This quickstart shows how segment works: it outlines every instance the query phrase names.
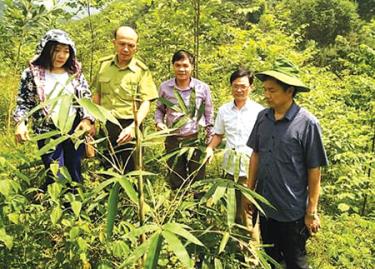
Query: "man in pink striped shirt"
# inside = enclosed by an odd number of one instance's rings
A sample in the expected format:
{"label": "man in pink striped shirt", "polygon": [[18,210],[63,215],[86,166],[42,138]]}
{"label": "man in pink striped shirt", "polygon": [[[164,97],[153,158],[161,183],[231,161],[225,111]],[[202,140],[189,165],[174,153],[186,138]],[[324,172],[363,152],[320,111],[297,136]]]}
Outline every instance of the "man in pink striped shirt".
{"label": "man in pink striped shirt", "polygon": [[[196,146],[198,141],[198,133],[200,128],[205,128],[206,142],[210,141],[213,134],[213,107],[209,85],[192,77],[192,73],[194,64],[194,58],[192,54],[184,50],[180,50],[173,55],[172,61],[175,77],[162,83],[160,87],[159,98],[155,114],[155,121],[157,129],[161,130],[169,128],[176,128],[173,132],[172,136],[167,137],[165,142],[166,154],[171,153],[178,150],[187,145],[192,146]],[[187,153],[181,155],[176,158],[176,155],[167,160],[169,172],[168,180],[172,189],[176,189],[187,185],[196,180],[203,179],[205,174],[205,167],[201,150],[195,149],[191,156]]]}

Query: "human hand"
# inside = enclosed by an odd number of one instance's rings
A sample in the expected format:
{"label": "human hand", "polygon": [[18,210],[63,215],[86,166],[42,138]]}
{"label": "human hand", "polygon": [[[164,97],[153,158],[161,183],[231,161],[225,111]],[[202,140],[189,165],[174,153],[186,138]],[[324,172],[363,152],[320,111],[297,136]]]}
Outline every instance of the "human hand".
{"label": "human hand", "polygon": [[168,129],[167,125],[163,124],[165,123],[160,122],[156,124],[157,131],[159,131],[163,130]]}
{"label": "human hand", "polygon": [[305,214],[304,221],[307,228],[310,234],[311,235],[312,235],[318,232],[320,228],[320,219],[317,213],[312,213],[314,214]]}
{"label": "human hand", "polygon": [[135,137],[135,129],[134,125],[130,125],[122,130],[116,141],[117,144],[120,145],[124,144],[130,141]]}
{"label": "human hand", "polygon": [[15,134],[15,138],[17,143],[22,143],[28,140],[30,140],[29,133],[28,135],[28,130],[27,126],[23,120],[21,123],[20,122],[16,128]]}
{"label": "human hand", "polygon": [[92,122],[88,119],[83,119],[78,125],[75,130],[75,132],[79,132],[80,131],[85,134],[88,134],[90,136],[94,136],[96,131],[95,129],[95,125],[91,123]]}
{"label": "human hand", "polygon": [[205,151],[205,156],[204,163],[206,162],[211,163],[214,156],[214,151],[211,147],[207,147]]}
{"label": "human hand", "polygon": [[40,203],[43,199],[45,195],[43,192],[38,192],[33,196],[35,197],[33,197],[36,202]]}
{"label": "human hand", "polygon": [[241,200],[242,206],[247,214],[250,216],[254,216],[253,215],[256,211],[256,207],[245,197],[243,197],[241,196],[242,199]]}

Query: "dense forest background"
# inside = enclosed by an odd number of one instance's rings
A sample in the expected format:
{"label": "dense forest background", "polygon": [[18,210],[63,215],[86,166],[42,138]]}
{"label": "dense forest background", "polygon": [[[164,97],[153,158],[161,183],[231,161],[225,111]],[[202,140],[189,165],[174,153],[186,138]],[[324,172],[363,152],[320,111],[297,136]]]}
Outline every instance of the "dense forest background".
{"label": "dense forest background", "polygon": [[[253,244],[244,248],[248,239],[232,221],[231,202],[233,187],[219,179],[221,155],[208,168],[207,181],[200,185],[190,187],[208,190],[207,198],[199,204],[183,191],[172,195],[164,180],[166,172],[164,159],[159,157],[163,150],[162,139],[151,139],[154,130],[152,109],[147,119],[145,139],[141,142],[144,149],[143,168],[149,172],[135,174],[126,179],[129,184],[117,176],[109,180],[101,174],[97,159],[91,159],[84,162],[85,183],[75,195],[66,191],[66,180],[58,180],[49,190],[41,204],[34,204],[32,198],[43,179],[43,170],[34,141],[17,146],[14,141],[14,125],[11,118],[21,72],[27,65],[41,36],[50,28],[60,28],[68,32],[76,43],[79,58],[83,65],[86,78],[92,81],[100,58],[113,53],[112,32],[118,25],[129,25],[135,27],[140,35],[138,56],[150,67],[157,85],[172,76],[170,58],[177,49],[188,49],[197,56],[196,76],[210,85],[216,109],[230,98],[229,75],[237,66],[244,66],[252,70],[266,70],[278,56],[286,57],[300,66],[303,81],[312,88],[311,92],[297,95],[297,102],[315,114],[320,121],[330,165],[323,170],[320,209],[323,229],[308,241],[309,258],[312,268],[373,268],[375,261],[375,184],[374,180],[375,112],[375,0],[369,0],[240,0],[201,0],[57,1],[0,1],[0,86],[0,268],[126,268],[190,268],[198,259],[203,260],[203,268],[259,268],[254,259],[263,257],[258,247]],[[139,224],[138,208],[144,206],[138,203],[137,182],[139,176],[144,181],[145,212],[143,222]],[[261,86],[258,81],[251,97],[263,104]],[[113,212],[113,189],[122,188],[117,198],[118,210]],[[113,220],[113,231],[108,233],[108,219]],[[71,203],[72,211],[63,207],[66,202]],[[139,257],[146,256],[142,266]]]}

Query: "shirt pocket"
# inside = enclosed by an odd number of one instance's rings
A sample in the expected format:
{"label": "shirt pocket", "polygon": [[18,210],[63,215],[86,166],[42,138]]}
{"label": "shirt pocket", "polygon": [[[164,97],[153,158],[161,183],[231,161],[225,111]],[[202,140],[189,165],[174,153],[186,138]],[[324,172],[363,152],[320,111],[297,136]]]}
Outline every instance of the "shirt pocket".
{"label": "shirt pocket", "polygon": [[131,101],[134,99],[137,101],[143,100],[142,99],[142,97],[138,92],[137,82],[133,79],[123,79],[120,83],[119,87],[119,91],[117,93],[120,98],[124,100]]}
{"label": "shirt pocket", "polygon": [[110,89],[110,84],[111,80],[110,77],[102,76],[100,76],[98,80],[100,87],[101,92],[100,90],[100,92],[102,96],[105,95],[109,94],[108,90]]}
{"label": "shirt pocket", "polygon": [[303,148],[300,142],[297,138],[282,138],[279,143],[279,145],[277,154],[277,158],[280,162],[287,163],[292,163],[294,164],[303,162]]}

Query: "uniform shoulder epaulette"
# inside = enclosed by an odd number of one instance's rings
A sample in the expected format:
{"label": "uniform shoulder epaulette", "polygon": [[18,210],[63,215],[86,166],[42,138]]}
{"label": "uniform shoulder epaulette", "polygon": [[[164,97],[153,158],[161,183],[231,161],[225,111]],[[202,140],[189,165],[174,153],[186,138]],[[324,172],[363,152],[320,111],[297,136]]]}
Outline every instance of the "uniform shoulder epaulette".
{"label": "uniform shoulder epaulette", "polygon": [[145,70],[148,70],[148,67],[143,62],[138,59],[136,59],[136,63],[138,67],[139,66],[141,69]]}
{"label": "uniform shoulder epaulette", "polygon": [[114,55],[108,55],[110,56],[106,56],[99,59],[99,63],[100,62],[108,61],[113,59]]}

